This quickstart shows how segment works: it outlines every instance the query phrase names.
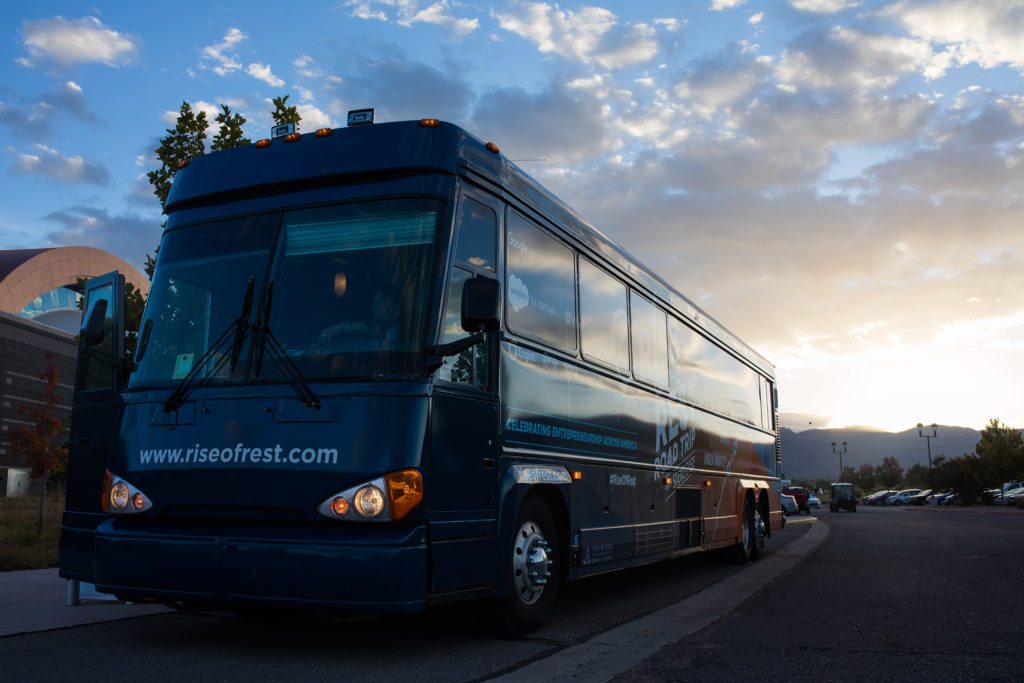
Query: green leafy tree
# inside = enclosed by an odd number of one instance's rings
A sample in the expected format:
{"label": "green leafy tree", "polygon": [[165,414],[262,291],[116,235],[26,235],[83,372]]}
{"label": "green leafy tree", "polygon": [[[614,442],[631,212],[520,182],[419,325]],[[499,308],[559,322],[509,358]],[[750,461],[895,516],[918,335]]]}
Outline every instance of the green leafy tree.
{"label": "green leafy tree", "polygon": [[298,131],[301,118],[296,106],[288,106],[287,103],[290,95],[284,95],[286,96],[274,98],[272,102],[275,108],[272,114],[273,119],[276,125],[288,123],[294,123],[296,126],[296,131]]}
{"label": "green leafy tree", "polygon": [[903,478],[903,469],[898,459],[892,456],[888,456],[883,459],[883,463],[876,468],[876,482],[888,489],[895,487]]}
{"label": "green leafy tree", "polygon": [[154,193],[164,209],[175,174],[179,169],[181,163],[204,154],[208,124],[205,112],[194,113],[191,106],[187,101],[183,101],[174,128],[166,129],[167,136],[161,139],[156,154],[161,164],[160,168],[147,174],[147,178],[153,187]]}
{"label": "green leafy tree", "polygon": [[34,401],[32,407],[24,404],[18,409],[18,415],[31,422],[30,426],[19,426],[11,435],[11,451],[13,455],[25,457],[30,465],[32,478],[42,480],[37,520],[37,531],[41,533],[45,499],[47,479],[63,472],[67,463],[67,449],[63,446],[62,421],[52,413],[59,402],[58,386],[60,374],[52,353],[47,353],[45,366],[39,376],[44,381],[44,389],[39,401]]}
{"label": "green leafy tree", "polygon": [[226,105],[221,105],[221,111],[215,118],[215,122],[219,124],[219,129],[211,144],[211,151],[217,151],[234,148],[250,144],[252,142],[245,135],[243,129],[246,119],[239,113],[232,114],[230,108]]}
{"label": "green leafy tree", "polygon": [[927,486],[928,476],[928,468],[920,464],[915,464],[906,471],[905,480],[908,487],[919,488],[923,488]]}
{"label": "green leafy tree", "polygon": [[854,481],[860,488],[866,491],[875,491],[877,483],[876,481],[877,477],[876,468],[869,464],[863,464],[858,469]]}
{"label": "green leafy tree", "polygon": [[1024,473],[1024,440],[1020,430],[1004,425],[997,419],[993,418],[981,432],[981,437],[975,448],[975,453],[978,459],[977,467],[980,480],[987,485],[995,486],[1007,481],[1021,478]]}

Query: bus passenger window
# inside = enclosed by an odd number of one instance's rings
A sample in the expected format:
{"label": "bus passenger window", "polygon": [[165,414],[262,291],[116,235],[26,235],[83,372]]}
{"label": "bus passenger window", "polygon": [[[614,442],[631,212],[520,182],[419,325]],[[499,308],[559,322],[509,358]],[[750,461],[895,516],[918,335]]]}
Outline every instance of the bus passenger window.
{"label": "bus passenger window", "polygon": [[558,349],[573,352],[576,348],[575,258],[572,250],[515,212],[510,212],[507,227],[506,268],[507,272],[506,297],[507,316],[511,327],[520,332],[538,339]]}
{"label": "bus passenger window", "polygon": [[579,278],[581,345],[583,356],[588,359],[609,365],[625,373],[629,370],[629,360],[627,292],[626,286],[586,259],[580,258]]}
{"label": "bus passenger window", "polygon": [[668,361],[666,319],[666,314],[653,304],[635,292],[631,292],[630,302],[631,312],[633,361],[634,375],[641,380],[665,388],[668,384]]}

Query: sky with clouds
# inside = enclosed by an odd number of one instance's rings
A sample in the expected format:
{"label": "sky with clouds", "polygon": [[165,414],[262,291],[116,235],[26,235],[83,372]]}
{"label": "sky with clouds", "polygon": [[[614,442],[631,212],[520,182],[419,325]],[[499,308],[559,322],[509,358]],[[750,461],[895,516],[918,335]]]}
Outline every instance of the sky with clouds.
{"label": "sky with clouds", "polygon": [[253,1],[242,3],[174,3],[174,14],[160,4],[40,2],[9,8],[0,20],[0,249],[73,244],[103,247],[138,265],[159,241],[160,209],[145,179],[158,141],[184,99],[213,116],[221,103],[243,114],[253,139],[270,131],[270,98],[288,93],[303,117],[303,129],[344,125],[347,110],[374,106],[381,121],[437,116],[498,143],[506,154],[777,365],[784,425],[799,428],[864,424],[898,431],[923,421],[981,427],[991,416],[1024,427],[1024,39],[1024,0],[710,0],[686,2],[545,3],[516,0],[346,0],[285,6]]}

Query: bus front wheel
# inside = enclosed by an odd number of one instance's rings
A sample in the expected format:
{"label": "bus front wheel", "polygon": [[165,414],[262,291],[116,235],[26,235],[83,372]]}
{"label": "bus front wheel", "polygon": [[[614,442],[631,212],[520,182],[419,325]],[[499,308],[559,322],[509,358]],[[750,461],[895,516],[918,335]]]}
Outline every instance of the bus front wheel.
{"label": "bus front wheel", "polygon": [[510,544],[506,567],[510,573],[510,593],[499,600],[499,612],[504,630],[515,635],[525,634],[537,629],[544,623],[551,611],[556,598],[561,558],[558,537],[553,516],[548,507],[537,497],[530,497],[525,500],[518,512],[515,525],[516,533]]}

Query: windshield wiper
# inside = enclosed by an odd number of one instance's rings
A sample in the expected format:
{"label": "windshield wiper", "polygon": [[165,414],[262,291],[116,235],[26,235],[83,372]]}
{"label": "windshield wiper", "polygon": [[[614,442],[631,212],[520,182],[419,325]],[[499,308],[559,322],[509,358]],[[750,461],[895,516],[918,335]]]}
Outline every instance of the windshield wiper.
{"label": "windshield wiper", "polygon": [[[199,359],[163,404],[163,412],[168,413],[176,411],[182,405],[193,388],[206,384],[219,373],[226,363],[230,360],[230,372],[233,373],[245,338],[250,327],[248,319],[254,297],[254,277],[250,276],[240,312],[238,316]],[[196,379],[213,358],[225,347],[233,332],[234,334],[231,354],[223,354],[218,357],[212,371],[200,380]]]}
{"label": "windshield wiper", "polygon": [[309,386],[306,380],[280,343],[272,333],[269,323],[272,298],[273,282],[269,282],[266,289],[262,306],[263,319],[261,324],[255,326],[256,341],[255,362],[255,377],[259,379],[265,349],[269,349],[271,357],[281,374],[306,406],[315,409],[319,409],[321,404],[319,399]]}

